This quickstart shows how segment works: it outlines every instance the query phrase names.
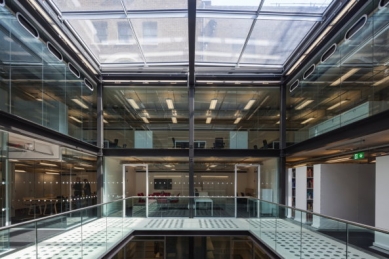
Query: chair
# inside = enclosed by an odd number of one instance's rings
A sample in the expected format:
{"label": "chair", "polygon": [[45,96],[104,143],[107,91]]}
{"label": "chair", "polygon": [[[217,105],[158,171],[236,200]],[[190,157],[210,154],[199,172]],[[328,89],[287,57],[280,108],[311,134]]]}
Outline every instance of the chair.
{"label": "chair", "polygon": [[213,148],[215,149],[219,149],[224,148],[225,143],[223,142],[223,138],[222,138],[218,137],[220,138],[215,138],[215,142],[213,144]]}

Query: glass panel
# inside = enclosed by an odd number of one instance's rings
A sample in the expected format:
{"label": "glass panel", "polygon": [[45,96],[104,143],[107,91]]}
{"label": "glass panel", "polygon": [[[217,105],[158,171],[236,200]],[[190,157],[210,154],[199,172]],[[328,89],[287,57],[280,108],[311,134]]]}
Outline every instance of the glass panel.
{"label": "glass panel", "polygon": [[106,0],[88,1],[77,1],[57,0],[53,0],[54,4],[62,11],[60,12],[81,11],[118,11],[118,10],[122,11],[123,7],[120,0],[110,0],[108,5]]}
{"label": "glass panel", "polygon": [[258,20],[251,35],[243,54],[241,62],[244,63],[256,63],[272,65],[283,65],[285,62],[311,29],[315,23],[306,21],[294,21],[272,20]]}
{"label": "glass panel", "polygon": [[260,11],[278,12],[299,13],[317,13],[322,14],[332,2],[337,2],[330,0],[304,0],[296,2],[285,0],[279,1],[281,0],[265,0],[265,1]]}
{"label": "glass panel", "polygon": [[211,0],[213,1],[205,0],[197,0],[197,9],[209,9],[230,10],[235,10],[256,11],[259,7],[260,0],[245,0],[235,1],[227,0],[229,1],[223,0]]}
{"label": "glass panel", "polygon": [[[176,87],[174,89],[169,86],[164,87],[148,86],[139,86],[139,82],[137,87],[131,88],[110,88],[104,90],[104,116],[106,123],[104,129],[104,144],[106,148],[178,148],[175,144],[175,140],[189,141],[188,132],[189,127],[188,122],[188,97],[186,88]],[[185,143],[179,147],[186,148]],[[169,108],[168,103],[173,106]],[[176,124],[173,118],[176,118]],[[151,81],[150,85],[154,84]]]}
{"label": "glass panel", "polygon": [[163,18],[161,19],[132,19],[133,26],[145,56],[147,62],[171,62],[188,61],[188,28],[187,24],[188,22],[187,18]]}
{"label": "glass panel", "polygon": [[326,257],[347,258],[346,253],[348,248],[347,243],[347,224],[342,222],[315,215],[310,213],[302,212],[302,219],[303,226],[302,233],[302,240],[301,255],[305,258],[309,258],[313,257],[318,258],[322,256]]}
{"label": "glass panel", "polygon": [[[345,33],[360,17],[355,17],[323,50],[311,61],[317,65],[314,73],[306,79],[302,79],[302,73],[308,68],[304,68],[299,76],[300,86],[288,96],[287,107],[292,107],[288,111],[288,129],[291,129],[287,142],[296,143],[317,136],[354,122],[386,110],[389,108],[386,102],[387,89],[386,70],[385,66],[387,54],[387,48],[383,47],[385,45],[388,28],[384,26],[382,15],[386,14],[387,10],[378,11],[373,4],[368,4],[366,13],[374,10],[378,12],[369,14],[366,24],[352,37],[348,40],[344,40]],[[323,62],[318,62],[322,55],[337,42],[336,52],[327,60]]]}
{"label": "glass panel", "polygon": [[224,149],[266,149],[270,148],[275,149],[279,148],[279,88],[260,88],[256,89],[240,88],[230,88],[227,90],[201,89],[196,90],[195,101],[195,138],[197,141],[200,149],[203,144],[205,148]]}
{"label": "glass panel", "polygon": [[81,37],[92,53],[101,63],[124,63],[143,62],[142,58],[140,54],[139,49],[127,19],[95,20],[71,20],[69,21],[71,25]]}
{"label": "glass panel", "polygon": [[[96,116],[96,107],[92,105],[96,103],[96,94],[89,90],[84,91],[84,95],[91,96],[87,101],[85,105],[90,112],[88,113],[72,100],[82,98],[81,89],[83,77],[79,78],[75,77],[68,69],[67,62],[58,60],[48,49],[45,43],[31,36],[17,21],[14,16],[4,13],[0,22],[4,29],[0,33],[0,40],[4,44],[0,44],[0,61],[4,64],[0,71],[0,109],[21,117],[59,132],[79,139],[83,139],[83,129],[81,121],[82,117],[88,117],[88,122],[84,126],[89,129],[95,126]],[[95,129],[93,133],[87,137],[96,138]],[[78,107],[73,111],[72,107]],[[85,116],[86,112],[89,116]]]}
{"label": "glass panel", "polygon": [[167,9],[186,9],[187,7],[187,1],[183,0],[163,1],[145,0],[147,1],[137,0],[125,0],[124,2],[126,6],[127,10],[147,10],[154,9],[152,10]]}
{"label": "glass panel", "polygon": [[196,43],[196,62],[237,62],[251,26],[253,20],[249,19],[226,19],[204,18],[197,18]]}

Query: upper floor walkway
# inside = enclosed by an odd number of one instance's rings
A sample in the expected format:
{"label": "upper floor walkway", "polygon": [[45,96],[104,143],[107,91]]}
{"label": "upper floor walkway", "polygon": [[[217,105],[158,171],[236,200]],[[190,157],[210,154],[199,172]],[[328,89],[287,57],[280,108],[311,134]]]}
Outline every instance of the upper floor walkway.
{"label": "upper floor walkway", "polygon": [[[7,227],[1,229],[2,258],[22,259],[35,258],[45,259],[52,258],[100,258],[104,256],[121,242],[130,236],[138,233],[163,236],[170,235],[178,236],[198,233],[204,235],[244,235],[256,238],[282,258],[313,258],[317,259],[340,258],[366,259],[373,258],[389,258],[389,253],[381,248],[388,244],[389,232],[341,220],[258,200],[259,206],[256,214],[246,218],[228,217],[202,217],[198,216],[194,218],[170,217],[127,217],[120,208],[124,204],[123,200],[94,206],[66,213],[58,214],[42,219]],[[273,207],[269,212],[264,209],[265,204]]]}

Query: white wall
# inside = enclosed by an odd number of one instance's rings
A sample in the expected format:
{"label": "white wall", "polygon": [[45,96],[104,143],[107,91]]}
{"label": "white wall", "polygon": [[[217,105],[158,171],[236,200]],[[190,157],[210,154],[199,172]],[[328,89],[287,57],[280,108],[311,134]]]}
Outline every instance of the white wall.
{"label": "white wall", "polygon": [[[376,184],[375,193],[376,197],[375,204],[375,226],[384,229],[389,230],[389,187],[389,156],[385,156],[381,157],[376,157]],[[384,249],[389,250],[389,237],[386,235],[382,235],[376,232],[374,245]]]}
{"label": "white wall", "polygon": [[[375,169],[374,165],[364,164],[323,164],[314,166],[314,200],[313,211],[317,213],[369,225],[374,226],[375,216],[374,217],[375,185]],[[323,219],[319,227],[330,227],[328,220],[325,226]],[[316,218],[316,223],[318,223]]]}

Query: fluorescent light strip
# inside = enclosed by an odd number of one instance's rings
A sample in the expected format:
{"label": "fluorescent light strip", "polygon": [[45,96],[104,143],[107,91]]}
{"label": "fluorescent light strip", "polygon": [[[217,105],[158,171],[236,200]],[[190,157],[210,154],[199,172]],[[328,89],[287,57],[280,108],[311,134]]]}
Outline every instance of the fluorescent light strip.
{"label": "fluorescent light strip", "polygon": [[23,170],[15,170],[15,172],[19,172],[24,173],[27,171]]}
{"label": "fluorescent light strip", "polygon": [[81,107],[85,109],[88,109],[88,106],[82,101],[76,98],[72,99],[72,101],[79,105]]}
{"label": "fluorescent light strip", "polygon": [[171,118],[173,123],[176,124],[177,122],[177,118],[175,117],[173,117]]}
{"label": "fluorescent light strip", "polygon": [[69,116],[69,118],[79,123],[82,123],[82,121],[78,119],[73,116]]}
{"label": "fluorescent light strip", "polygon": [[103,119],[103,123],[106,123],[107,125],[108,121],[104,119]]}
{"label": "fluorescent light strip", "polygon": [[234,124],[238,124],[242,118],[240,117],[236,118],[236,120],[234,122]]}
{"label": "fluorescent light strip", "polygon": [[73,167],[73,169],[80,170],[84,170],[84,168],[80,167]]}
{"label": "fluorescent light strip", "polygon": [[210,103],[209,109],[212,110],[214,110],[216,107],[216,105],[218,101],[217,99],[212,99]]}
{"label": "fluorescent light strip", "polygon": [[201,178],[229,178],[229,176],[214,176],[206,175],[202,175]]}
{"label": "fluorescent light strip", "polygon": [[173,100],[171,98],[167,98],[166,101],[168,108],[169,109],[171,110],[175,108],[174,107]]}
{"label": "fluorescent light strip", "polygon": [[386,77],[374,83],[372,86],[376,86],[381,84],[389,80],[389,76],[387,77]]}
{"label": "fluorescent light strip", "polygon": [[137,103],[136,103],[134,99],[130,98],[127,99],[127,100],[132,107],[136,110],[140,108],[139,107]]}
{"label": "fluorescent light strip", "polygon": [[327,110],[331,110],[339,106],[344,103],[348,102],[348,100],[343,100],[333,105],[328,108],[327,109]]}
{"label": "fluorescent light strip", "polygon": [[340,158],[328,160],[325,162],[332,163],[341,162],[345,161],[349,161],[351,159],[348,157],[344,157],[346,158]]}
{"label": "fluorescent light strip", "polygon": [[246,105],[243,110],[249,110],[255,102],[257,100],[253,99],[250,99]]}
{"label": "fluorescent light strip", "polygon": [[49,172],[45,172],[45,174],[54,175],[59,175],[59,173]]}
{"label": "fluorescent light strip", "polygon": [[59,165],[55,164],[48,163],[42,162],[39,163],[40,165],[51,166],[57,167]]}
{"label": "fluorescent light strip", "polygon": [[145,123],[149,123],[149,119],[148,121],[147,117],[141,117],[142,119]]}
{"label": "fluorescent light strip", "polygon": [[294,108],[297,110],[301,110],[302,109],[314,101],[315,100],[311,100],[309,99],[307,100],[306,100],[302,102]]}
{"label": "fluorescent light strip", "polygon": [[332,86],[336,86],[342,83],[343,82],[352,75],[356,73],[359,69],[360,68],[354,68],[352,69],[345,74],[340,77],[340,78],[336,80],[331,84],[329,85]]}
{"label": "fluorescent light strip", "polygon": [[302,122],[301,123],[301,124],[305,124],[312,120],[314,120],[314,118],[310,117],[312,118],[309,118],[307,119]]}
{"label": "fluorescent light strip", "polygon": [[206,120],[206,124],[210,124],[212,119],[212,117],[207,117]]}

